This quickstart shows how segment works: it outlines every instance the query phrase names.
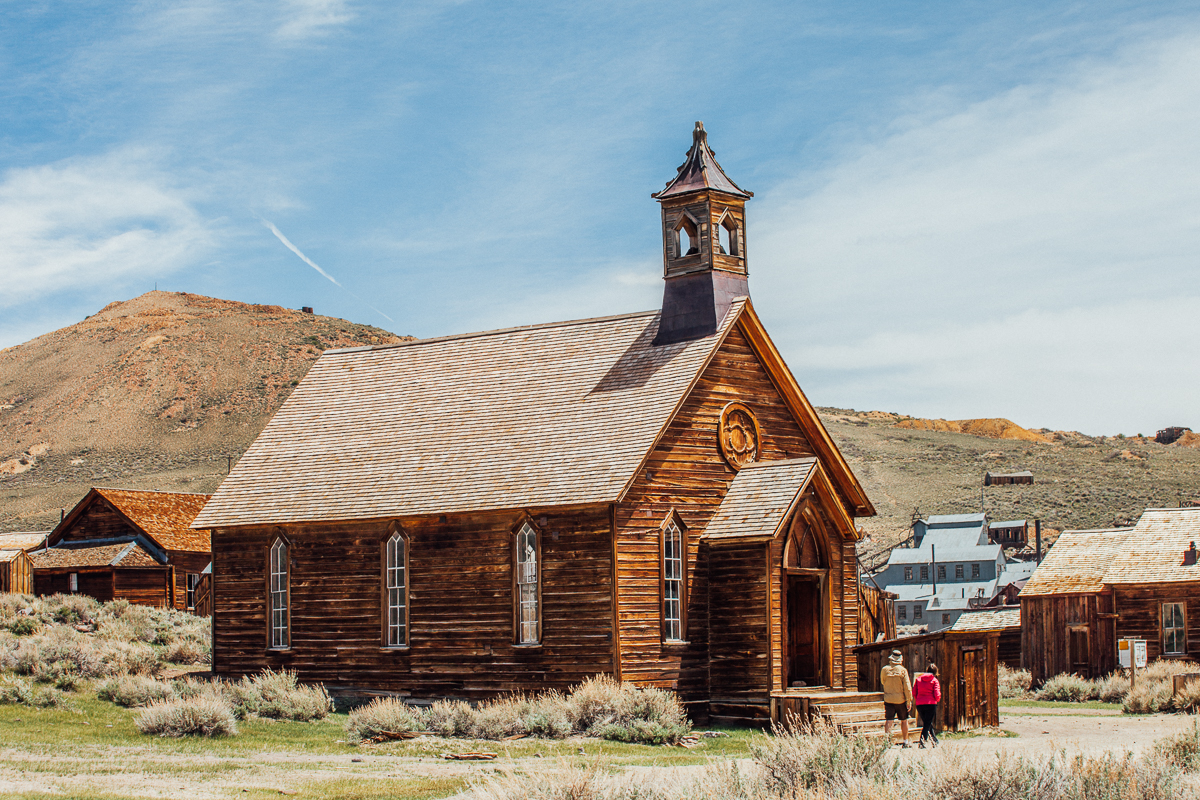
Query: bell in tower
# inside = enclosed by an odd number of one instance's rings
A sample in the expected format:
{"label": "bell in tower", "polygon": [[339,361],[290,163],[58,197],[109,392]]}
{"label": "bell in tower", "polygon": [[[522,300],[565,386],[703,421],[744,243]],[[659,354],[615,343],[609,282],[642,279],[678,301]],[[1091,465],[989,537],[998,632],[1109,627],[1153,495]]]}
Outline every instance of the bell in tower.
{"label": "bell in tower", "polygon": [[707,135],[702,122],[697,122],[693,134],[693,144],[676,176],[663,190],[652,195],[661,203],[665,287],[660,325],[654,344],[666,344],[704,337],[715,332],[735,298],[748,295],[745,231],[745,201],[754,194],[742,189],[726,176],[707,143]]}

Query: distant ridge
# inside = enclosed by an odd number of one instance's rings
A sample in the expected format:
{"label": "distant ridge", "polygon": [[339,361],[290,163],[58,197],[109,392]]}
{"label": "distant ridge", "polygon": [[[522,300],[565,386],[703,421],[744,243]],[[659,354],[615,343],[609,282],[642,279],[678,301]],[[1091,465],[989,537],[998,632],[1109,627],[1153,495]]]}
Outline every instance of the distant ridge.
{"label": "distant ridge", "polygon": [[952,432],[988,438],[1050,443],[1052,439],[1042,434],[1026,429],[1007,419],[1001,418],[984,418],[949,421],[942,419],[933,420],[913,418],[899,421],[893,427],[909,429]]}

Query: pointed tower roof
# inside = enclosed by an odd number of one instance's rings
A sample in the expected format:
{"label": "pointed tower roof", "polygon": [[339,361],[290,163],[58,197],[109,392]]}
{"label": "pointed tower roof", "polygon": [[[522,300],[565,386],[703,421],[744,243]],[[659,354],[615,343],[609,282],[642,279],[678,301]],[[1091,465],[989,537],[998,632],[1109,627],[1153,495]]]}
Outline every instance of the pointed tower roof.
{"label": "pointed tower roof", "polygon": [[659,200],[706,189],[718,191],[745,198],[753,197],[753,193],[741,189],[724,173],[707,141],[707,135],[702,122],[697,121],[693,133],[693,144],[686,157],[684,164],[679,167],[677,175],[663,190],[651,196]]}

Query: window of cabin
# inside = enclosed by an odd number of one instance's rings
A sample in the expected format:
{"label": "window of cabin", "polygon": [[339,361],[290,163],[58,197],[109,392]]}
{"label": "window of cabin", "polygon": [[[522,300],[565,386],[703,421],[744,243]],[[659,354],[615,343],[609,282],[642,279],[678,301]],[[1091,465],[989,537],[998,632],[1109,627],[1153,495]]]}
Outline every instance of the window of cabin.
{"label": "window of cabin", "polygon": [[407,552],[406,539],[396,530],[384,544],[384,568],[385,647],[403,647],[408,644],[407,561]]}
{"label": "window of cabin", "polygon": [[913,581],[913,568],[910,566],[906,566],[904,569],[904,575],[905,581]]}
{"label": "window of cabin", "polygon": [[899,620],[907,620],[907,606],[903,605],[899,605],[897,608],[897,616]]}
{"label": "window of cabin", "polygon": [[1181,655],[1187,653],[1185,603],[1162,603],[1162,650],[1164,655]]}
{"label": "window of cabin", "polygon": [[928,565],[922,565],[920,568],[920,579],[922,583],[928,582],[929,578],[929,569]]}
{"label": "window of cabin", "polygon": [[972,571],[972,578],[980,578],[980,564],[976,563],[973,563],[971,573]]}
{"label": "window of cabin", "polygon": [[288,544],[282,539],[276,539],[269,550],[269,640],[271,649],[287,649],[290,645],[289,588],[290,590]]}
{"label": "window of cabin", "polygon": [[662,529],[662,618],[663,638],[669,642],[683,642],[683,612],[684,606],[686,543],[683,530],[672,515]]}
{"label": "window of cabin", "polygon": [[919,605],[914,605],[913,610],[913,619],[915,620],[922,619],[923,615],[923,608]]}
{"label": "window of cabin", "polygon": [[517,640],[518,644],[540,644],[541,625],[540,610],[540,591],[539,548],[538,533],[527,520],[518,531],[516,539],[516,559],[517,619],[518,623]]}
{"label": "window of cabin", "polygon": [[945,565],[937,565],[937,571],[938,579],[944,581],[946,578],[946,569]]}
{"label": "window of cabin", "polygon": [[964,565],[959,564],[955,566],[955,578],[960,581],[964,579]]}
{"label": "window of cabin", "polygon": [[69,587],[69,591],[72,593],[78,592],[78,573],[70,573],[68,579]]}
{"label": "window of cabin", "polygon": [[196,606],[196,592],[199,582],[200,574],[192,573],[187,573],[185,579],[186,595],[186,608],[189,610],[194,610]]}

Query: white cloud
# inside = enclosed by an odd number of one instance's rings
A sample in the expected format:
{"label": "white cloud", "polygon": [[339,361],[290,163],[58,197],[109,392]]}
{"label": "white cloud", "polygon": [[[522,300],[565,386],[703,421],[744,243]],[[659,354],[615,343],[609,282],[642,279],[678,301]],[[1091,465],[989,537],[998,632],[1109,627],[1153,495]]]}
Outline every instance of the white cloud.
{"label": "white cloud", "polygon": [[[789,353],[804,353],[796,368],[819,368],[836,352],[838,372],[824,388],[845,401],[856,369],[881,382],[868,395],[902,397],[952,416],[981,416],[980,402],[1020,373],[1055,385],[1055,402],[1031,403],[1024,424],[1048,424],[1065,403],[1078,411],[1060,418],[1111,429],[1150,424],[1148,397],[1115,404],[1112,389],[1137,374],[1146,393],[1168,398],[1180,386],[1200,391],[1200,374],[1145,369],[1165,352],[1181,355],[1176,342],[1189,318],[1156,308],[1162,297],[1196,304],[1195,277],[1200,256],[1200,84],[1200,36],[1192,34],[1127,50],[1106,63],[1088,63],[1039,85],[1024,86],[937,118],[904,120],[893,134],[817,174],[805,175],[754,202],[767,210],[752,230],[753,288],[777,338]],[[1175,413],[1193,413],[1190,406],[1175,404]],[[1037,383],[1021,391],[1042,392]]]}
{"label": "white cloud", "polygon": [[9,306],[70,289],[75,290],[141,275],[164,276],[199,259],[212,243],[206,223],[191,205],[151,163],[145,153],[125,152],[87,159],[74,159],[42,166],[10,170],[0,181],[0,306]]}
{"label": "white cloud", "polygon": [[325,33],[331,29],[349,23],[354,17],[345,0],[284,0],[282,7],[283,21],[275,33],[279,38],[290,40],[306,39]]}

